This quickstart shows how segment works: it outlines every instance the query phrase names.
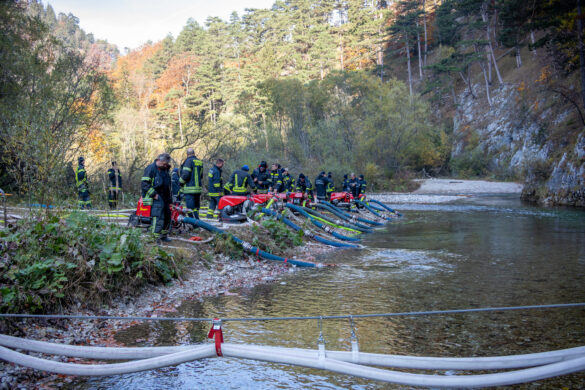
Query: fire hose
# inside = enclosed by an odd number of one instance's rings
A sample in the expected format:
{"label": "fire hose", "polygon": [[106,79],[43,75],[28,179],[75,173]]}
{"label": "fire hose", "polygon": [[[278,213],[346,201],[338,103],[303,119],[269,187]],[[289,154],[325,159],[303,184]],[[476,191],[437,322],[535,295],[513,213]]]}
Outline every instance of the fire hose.
{"label": "fire hose", "polygon": [[233,241],[239,245],[241,245],[244,250],[249,253],[263,258],[268,260],[277,261],[301,267],[322,267],[326,264],[315,263],[280,257],[261,250],[251,244],[244,241],[238,238],[232,234],[198,219],[180,216],[178,220],[192,225],[196,227],[200,227],[211,232],[228,236]]}
{"label": "fire hose", "polygon": [[[338,242],[330,240],[324,238],[314,234],[307,230],[303,230],[304,236],[306,236],[324,244],[336,247],[353,248],[359,248],[359,245],[343,243]],[[283,215],[269,209],[263,208],[262,212],[269,215],[274,216],[296,231],[302,230],[302,228],[297,225]]]}
{"label": "fire hose", "polygon": [[344,241],[351,241],[356,242],[361,240],[358,238],[345,236],[336,232],[330,227],[325,225],[318,220],[313,216],[308,213],[302,208],[293,204],[287,203],[285,206],[299,213],[306,218],[307,218],[316,226],[322,229],[326,232],[330,234],[334,237]]}

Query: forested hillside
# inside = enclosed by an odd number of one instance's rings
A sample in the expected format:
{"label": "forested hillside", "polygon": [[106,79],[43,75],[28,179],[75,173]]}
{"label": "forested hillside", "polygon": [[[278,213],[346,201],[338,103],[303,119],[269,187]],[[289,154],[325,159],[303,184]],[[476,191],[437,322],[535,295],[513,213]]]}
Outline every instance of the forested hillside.
{"label": "forested hillside", "polygon": [[[58,15],[34,1],[20,1],[3,7],[3,25],[20,43],[2,54],[3,78],[8,77],[19,98],[15,100],[2,98],[2,111],[9,110],[15,119],[4,121],[2,131],[17,127],[0,147],[13,153],[3,165],[3,179],[24,192],[26,169],[46,181],[46,160],[73,161],[77,153],[85,153],[89,171],[100,178],[111,160],[119,161],[130,190],[136,185],[144,166],[165,149],[180,163],[186,147],[193,146],[205,162],[222,156],[230,168],[269,159],[290,167],[294,174],[330,170],[337,176],[349,172],[364,173],[377,189],[390,187],[390,180],[420,174],[480,176],[522,180],[527,176],[534,191],[526,196],[537,201],[552,197],[547,187],[560,160],[573,164],[572,192],[585,184],[583,162],[583,82],[582,29],[578,1],[544,0],[415,0],[393,1],[333,0],[277,0],[271,9],[250,9],[243,15],[233,14],[228,21],[210,17],[202,26],[191,18],[176,38],[171,36],[120,56],[108,45],[81,31],[74,16]],[[35,69],[39,77],[58,78],[54,61],[79,59],[78,68],[68,69],[77,77],[106,76],[102,90],[95,81],[87,83],[95,88],[70,101],[80,118],[59,121],[60,107],[32,114],[34,126],[22,123],[24,108],[39,96],[25,93],[32,87],[19,76],[22,69],[5,61],[21,51],[32,58],[42,58],[43,69]],[[38,137],[40,145],[52,145],[48,157],[37,157],[31,144],[19,151],[23,137]],[[53,145],[46,130],[53,123],[64,124],[69,132]],[[56,86],[65,79],[55,79],[52,102],[66,101],[72,92]],[[56,56],[39,56],[37,47],[51,40]],[[19,18],[22,25],[16,28],[9,18]],[[51,31],[50,38],[30,31]],[[87,60],[100,52],[100,61]]]}

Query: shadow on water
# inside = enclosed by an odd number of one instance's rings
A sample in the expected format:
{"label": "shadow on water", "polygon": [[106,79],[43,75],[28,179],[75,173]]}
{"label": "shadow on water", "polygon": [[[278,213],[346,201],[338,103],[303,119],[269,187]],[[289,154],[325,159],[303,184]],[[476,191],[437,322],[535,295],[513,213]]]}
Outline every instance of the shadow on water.
{"label": "shadow on water", "polygon": [[[580,302],[585,302],[585,212],[568,209],[547,209],[525,206],[512,197],[481,197],[440,205],[396,205],[407,217],[368,236],[365,241],[366,249],[335,251],[320,260],[341,264],[335,269],[303,270],[285,276],[280,283],[232,291],[233,295],[184,302],[177,315],[199,317],[299,316],[377,313]],[[489,356],[538,352],[585,345],[585,310],[576,308],[413,317],[372,318],[355,320],[361,351],[392,354],[442,356]],[[177,388],[353,388],[357,389],[406,388],[315,370],[234,359],[209,359],[160,370],[78,383],[75,388],[140,388],[144,389]],[[317,321],[228,322],[223,330],[227,342],[307,348],[315,348],[319,332]],[[204,342],[209,324],[160,323],[137,326],[119,334],[118,339],[128,345],[169,345]],[[328,349],[350,350],[350,328],[347,320],[327,320],[322,324]],[[585,374],[577,374],[513,388],[581,388],[585,380]]]}

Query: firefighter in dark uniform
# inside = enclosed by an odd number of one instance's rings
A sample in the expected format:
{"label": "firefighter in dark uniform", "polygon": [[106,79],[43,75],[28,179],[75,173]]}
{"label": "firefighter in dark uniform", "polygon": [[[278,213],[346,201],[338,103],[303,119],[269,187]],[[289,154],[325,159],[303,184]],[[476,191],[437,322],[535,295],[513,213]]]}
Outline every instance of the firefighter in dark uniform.
{"label": "firefighter in dark uniform", "polygon": [[217,207],[220,199],[222,195],[222,168],[225,161],[221,159],[217,159],[215,165],[209,170],[208,177],[208,187],[209,205],[208,210],[206,215],[208,219],[209,218],[218,217]]}
{"label": "firefighter in dark uniform", "polygon": [[247,188],[248,186],[253,190],[256,188],[252,179],[248,172],[250,171],[248,165],[244,165],[240,170],[233,172],[228,183],[224,186],[224,190],[232,195],[237,195],[244,196],[248,194]]}
{"label": "firefighter in dark uniform", "polygon": [[281,192],[282,182],[282,177],[280,173],[280,171],[278,167],[278,164],[272,164],[272,168],[269,174],[270,176],[270,183],[269,188],[270,192]]}
{"label": "firefighter in dark uniform", "polygon": [[329,182],[329,180],[324,171],[322,171],[317,177],[315,180],[315,186],[316,196],[319,201],[327,201],[327,190]]}
{"label": "firefighter in dark uniform", "polygon": [[202,161],[196,158],[193,148],[187,148],[187,158],[181,166],[180,175],[180,183],[182,187],[182,196],[188,209],[193,211],[187,214],[197,219],[199,218],[200,200],[202,189],[203,165]]}
{"label": "firefighter in dark uniform", "polygon": [[307,194],[311,200],[313,197],[313,188],[311,183],[309,179],[302,173],[301,172],[296,183],[295,188],[296,191],[299,192],[307,193]]}
{"label": "firefighter in dark uniform", "polygon": [[327,179],[328,177],[329,182],[327,185],[326,191],[327,195],[327,198],[330,199],[332,193],[335,192],[335,188],[332,176],[332,172],[328,172]]}
{"label": "firefighter in dark uniform", "polygon": [[365,195],[367,184],[363,174],[361,174],[360,173],[358,182],[359,188],[359,194],[363,194]]}
{"label": "firefighter in dark uniform", "polygon": [[351,174],[350,178],[348,182],[351,193],[355,199],[357,199],[359,194],[360,188],[360,186],[357,178],[356,178],[354,173],[351,173]]}
{"label": "firefighter in dark uniform", "polygon": [[180,180],[179,169],[175,167],[172,172],[171,177],[171,187],[172,191],[173,203],[180,202],[180,190],[181,192]]}
{"label": "firefighter in dark uniform", "polygon": [[89,185],[87,175],[84,165],[84,157],[78,157],[78,166],[75,172],[75,180],[76,186],[78,193],[78,204],[81,209],[91,209],[91,203],[90,198]]}
{"label": "firefighter in dark uniform", "polygon": [[169,173],[171,159],[168,153],[163,153],[158,156],[156,160],[145,169],[141,182],[142,197],[144,205],[152,205],[151,214],[152,220],[150,229],[155,235],[159,236],[160,240],[166,242],[171,241],[167,236],[170,228],[171,220],[171,213],[170,206],[172,201],[171,180]]}
{"label": "firefighter in dark uniform", "polygon": [[115,161],[112,162],[112,167],[107,171],[110,183],[108,195],[108,200],[110,209],[116,209],[118,204],[118,196],[122,189],[122,178],[119,170]]}
{"label": "firefighter in dark uniform", "polygon": [[270,183],[270,176],[267,170],[267,165],[266,161],[262,161],[259,166],[259,167],[254,170],[251,176],[259,194],[266,194],[268,191]]}
{"label": "firefighter in dark uniform", "polygon": [[344,174],[344,177],[342,191],[344,192],[348,192],[350,191],[349,184],[348,175],[346,174]]}
{"label": "firefighter in dark uniform", "polygon": [[284,168],[283,171],[281,178],[282,184],[280,189],[281,191],[279,192],[291,192],[294,190],[295,184],[295,180],[289,173],[289,172],[288,168]]}

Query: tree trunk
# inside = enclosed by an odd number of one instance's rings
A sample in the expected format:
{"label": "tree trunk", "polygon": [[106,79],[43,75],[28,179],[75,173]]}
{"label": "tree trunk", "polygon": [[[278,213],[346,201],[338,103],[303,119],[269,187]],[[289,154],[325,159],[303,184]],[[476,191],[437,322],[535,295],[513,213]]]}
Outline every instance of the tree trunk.
{"label": "tree trunk", "polygon": [[491,30],[489,21],[489,17],[487,11],[487,2],[484,2],[481,7],[481,15],[482,19],[486,24],[486,30],[487,50],[491,56],[491,61],[493,61],[493,65],[500,84],[503,84],[503,80],[500,73],[495,56],[492,43],[491,36]]}
{"label": "tree trunk", "polygon": [[[378,43],[377,50],[377,64],[379,76],[382,82],[383,82],[384,75],[384,71],[383,67],[384,65],[383,54],[382,45]],[[383,41],[382,30],[381,26],[378,29],[378,34],[381,42]],[[382,13],[378,16],[382,19]]]}
{"label": "tree trunk", "polygon": [[457,97],[455,89],[455,77],[451,77],[452,79],[451,88],[454,101],[454,105],[457,106]]}
{"label": "tree trunk", "polygon": [[520,47],[517,46],[516,49],[516,62],[517,68],[520,68],[522,65],[522,61],[521,56]]}
{"label": "tree trunk", "polygon": [[462,79],[468,88],[469,91],[471,95],[474,99],[477,99],[472,88],[471,81],[463,75],[463,72],[459,72],[459,74]]}
{"label": "tree trunk", "polygon": [[411,98],[413,96],[412,85],[412,73],[411,68],[410,51],[408,39],[407,35],[405,33],[405,47],[407,58],[407,68],[408,70],[409,88]]}
{"label": "tree trunk", "polygon": [[482,64],[481,66],[484,77],[485,82],[486,94],[487,100],[490,107],[492,106],[491,95],[490,97],[489,81],[488,83],[487,73],[484,65]]}
{"label": "tree trunk", "polygon": [[[483,62],[479,62],[480,67],[481,67],[485,82],[486,94],[487,100],[490,107],[492,106],[492,103],[490,93],[490,84],[488,78],[486,67]],[[479,52],[479,48],[477,47],[476,46],[475,50],[478,54]],[[489,61],[489,60],[490,59],[486,60]]]}
{"label": "tree trunk", "polygon": [[423,0],[422,4],[423,12],[423,17],[424,37],[424,65],[426,68],[427,64],[428,42],[427,27],[426,16],[426,12],[425,5],[426,1],[424,0]]}
{"label": "tree trunk", "polygon": [[184,142],[184,136],[182,122],[181,104],[181,100],[179,98],[178,105],[178,111],[179,127],[180,131],[181,143],[183,146]]}
{"label": "tree trunk", "polygon": [[534,32],[532,29],[530,32],[531,43],[532,45],[531,51],[532,49],[533,56],[536,56],[537,54],[537,49],[533,46],[535,46],[535,37]]}
{"label": "tree trunk", "polygon": [[419,71],[419,75],[421,82],[423,79],[422,58],[421,53],[421,45],[420,34],[418,30],[418,22],[416,24],[417,30],[417,34],[418,54],[418,59]]}
{"label": "tree trunk", "polygon": [[339,40],[340,56],[340,63],[341,71],[345,70],[344,69],[344,55],[343,50],[344,52],[343,43],[342,35],[340,32],[339,36]]}
{"label": "tree trunk", "polygon": [[265,148],[268,153],[269,150],[269,145],[267,128],[266,123],[266,118],[265,113],[262,113],[263,129],[265,137]]}
{"label": "tree trunk", "polygon": [[583,43],[583,20],[581,0],[577,0],[577,25],[578,45],[580,61],[581,88],[581,95],[583,107],[585,108],[585,51]]}

